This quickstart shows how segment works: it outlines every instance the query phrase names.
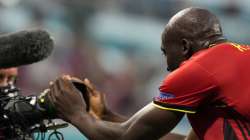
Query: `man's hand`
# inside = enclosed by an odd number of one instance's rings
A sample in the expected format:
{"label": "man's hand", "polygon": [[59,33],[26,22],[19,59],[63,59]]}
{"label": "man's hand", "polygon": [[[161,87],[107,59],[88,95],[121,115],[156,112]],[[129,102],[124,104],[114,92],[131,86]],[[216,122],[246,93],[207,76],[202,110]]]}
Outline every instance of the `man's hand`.
{"label": "man's hand", "polygon": [[59,117],[67,121],[71,121],[74,117],[79,116],[79,114],[83,114],[86,113],[86,105],[82,96],[80,92],[76,89],[71,81],[72,80],[70,76],[66,75],[59,77],[56,81],[51,84],[50,85],[50,92],[48,93],[48,97],[50,101],[54,106],[58,112]]}
{"label": "man's hand", "polygon": [[90,105],[90,109],[89,114],[90,114],[97,119],[102,120],[114,122],[123,122],[127,120],[127,118],[123,116],[119,115],[119,114],[112,111],[108,107],[106,103],[106,98],[105,94],[99,91],[95,88],[94,84],[92,84],[89,80],[85,78],[83,82],[86,86],[87,88]]}
{"label": "man's hand", "polygon": [[105,94],[100,92],[101,91],[98,91],[92,83],[86,78],[85,78],[83,82],[86,85],[89,96],[90,105],[90,109],[89,113],[93,116],[98,119],[102,119],[106,114],[108,112],[108,108],[106,104]]}

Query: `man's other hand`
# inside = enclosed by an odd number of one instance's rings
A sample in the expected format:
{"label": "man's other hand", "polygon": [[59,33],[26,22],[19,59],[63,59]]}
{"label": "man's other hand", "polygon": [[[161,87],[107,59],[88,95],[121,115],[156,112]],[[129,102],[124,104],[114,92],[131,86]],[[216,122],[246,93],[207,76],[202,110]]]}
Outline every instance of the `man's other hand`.
{"label": "man's other hand", "polygon": [[89,113],[93,116],[98,119],[102,119],[108,111],[108,108],[106,104],[105,94],[100,92],[100,91],[97,90],[93,83],[91,83],[86,77],[83,82],[86,85],[89,96],[90,104],[90,109]]}

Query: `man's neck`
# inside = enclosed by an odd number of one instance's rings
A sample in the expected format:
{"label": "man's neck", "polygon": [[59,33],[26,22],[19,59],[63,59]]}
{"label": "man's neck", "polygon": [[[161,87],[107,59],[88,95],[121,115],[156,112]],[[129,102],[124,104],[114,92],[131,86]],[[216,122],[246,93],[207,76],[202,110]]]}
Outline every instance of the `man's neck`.
{"label": "man's neck", "polygon": [[209,47],[207,48],[209,48],[215,45],[222,43],[227,42],[227,39],[222,36],[218,37],[210,39],[209,43]]}

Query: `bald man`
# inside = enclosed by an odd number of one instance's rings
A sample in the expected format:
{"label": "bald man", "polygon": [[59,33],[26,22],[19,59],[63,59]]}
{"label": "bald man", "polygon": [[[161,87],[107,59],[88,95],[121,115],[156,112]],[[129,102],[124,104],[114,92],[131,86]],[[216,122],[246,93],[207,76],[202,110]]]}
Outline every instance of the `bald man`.
{"label": "bald man", "polygon": [[86,105],[78,90],[72,85],[70,76],[63,76],[57,79],[50,88],[49,98],[56,108],[59,116],[63,119],[70,122],[91,140],[156,140],[173,129],[179,122],[185,113],[186,113],[191,124],[195,132],[201,140],[245,140],[250,139],[249,123],[250,117],[250,104],[249,100],[250,86],[249,87],[250,79],[249,73],[250,69],[250,50],[248,46],[242,45],[227,41],[223,36],[222,30],[218,18],[207,10],[198,8],[188,8],[179,12],[170,19],[162,34],[162,43],[161,50],[166,57],[168,68],[171,72],[163,81],[159,88],[159,93],[154,100],[123,123],[116,123],[108,122],[96,119],[86,111]]}

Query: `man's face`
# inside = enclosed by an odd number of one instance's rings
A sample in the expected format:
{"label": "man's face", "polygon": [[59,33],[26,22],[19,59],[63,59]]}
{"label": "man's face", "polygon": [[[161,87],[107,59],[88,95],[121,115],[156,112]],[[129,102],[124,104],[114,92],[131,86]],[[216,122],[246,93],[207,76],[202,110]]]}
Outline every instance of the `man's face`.
{"label": "man's face", "polygon": [[168,69],[168,71],[172,71],[178,68],[181,63],[185,60],[185,56],[183,54],[181,43],[169,40],[164,40],[166,41],[162,41],[161,49],[165,57],[167,63]]}
{"label": "man's face", "polygon": [[16,80],[17,74],[18,76],[18,72],[17,68],[10,68],[6,69],[0,69],[0,87],[4,87],[8,85],[9,84],[14,84]]}

